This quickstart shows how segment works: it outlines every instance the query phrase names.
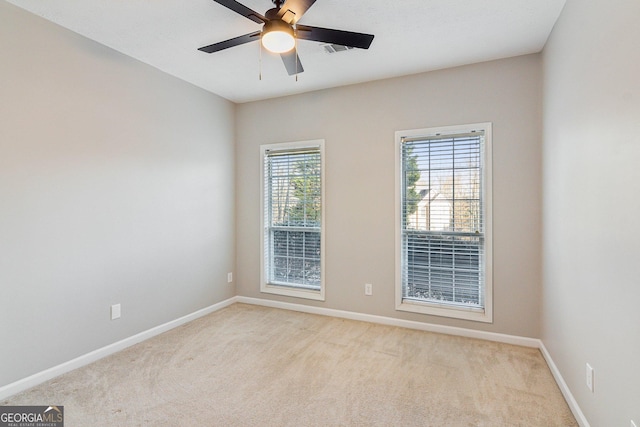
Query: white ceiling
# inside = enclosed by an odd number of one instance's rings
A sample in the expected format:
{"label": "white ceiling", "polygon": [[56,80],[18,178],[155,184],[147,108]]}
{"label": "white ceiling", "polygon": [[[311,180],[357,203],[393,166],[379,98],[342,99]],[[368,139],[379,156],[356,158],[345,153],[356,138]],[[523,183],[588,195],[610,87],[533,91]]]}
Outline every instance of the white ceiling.
{"label": "white ceiling", "polygon": [[[299,56],[306,71],[297,78],[288,75],[280,58],[272,54],[262,53],[262,80],[259,80],[260,65],[259,44],[254,42],[212,54],[201,53],[197,48],[258,30],[261,26],[210,0],[46,0],[8,0],[9,2],[168,73],[235,102],[244,102],[409,74],[537,52],[541,51],[564,5],[564,0],[317,0],[300,21],[300,24],[375,34],[370,50],[357,49],[333,54],[326,54],[319,43],[302,40],[298,43]],[[273,6],[271,0],[238,0],[261,14]]]}

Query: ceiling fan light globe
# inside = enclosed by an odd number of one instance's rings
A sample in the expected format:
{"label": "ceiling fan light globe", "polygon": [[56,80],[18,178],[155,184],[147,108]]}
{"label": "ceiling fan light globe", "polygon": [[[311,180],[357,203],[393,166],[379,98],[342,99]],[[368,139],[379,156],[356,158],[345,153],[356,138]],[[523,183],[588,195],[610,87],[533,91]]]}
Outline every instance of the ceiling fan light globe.
{"label": "ceiling fan light globe", "polygon": [[275,53],[284,53],[292,50],[295,46],[294,30],[293,30],[292,26],[277,18],[267,21],[263,28],[261,42],[264,47],[269,51]]}
{"label": "ceiling fan light globe", "polygon": [[277,30],[265,33],[262,37],[262,43],[265,48],[271,52],[276,53],[284,53],[289,51],[294,48],[295,44],[295,40],[292,34],[289,33],[289,32]]}

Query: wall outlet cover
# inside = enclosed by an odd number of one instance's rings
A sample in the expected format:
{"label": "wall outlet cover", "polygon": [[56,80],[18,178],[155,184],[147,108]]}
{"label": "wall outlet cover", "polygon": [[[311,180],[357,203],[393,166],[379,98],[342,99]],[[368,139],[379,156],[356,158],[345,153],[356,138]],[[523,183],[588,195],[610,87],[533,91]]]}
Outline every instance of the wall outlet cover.
{"label": "wall outlet cover", "polygon": [[593,385],[594,379],[594,371],[592,367],[587,363],[586,366],[586,384],[590,391],[593,392],[594,390],[594,383]]}
{"label": "wall outlet cover", "polygon": [[115,304],[111,306],[111,320],[113,320],[117,319],[121,317],[121,304]]}

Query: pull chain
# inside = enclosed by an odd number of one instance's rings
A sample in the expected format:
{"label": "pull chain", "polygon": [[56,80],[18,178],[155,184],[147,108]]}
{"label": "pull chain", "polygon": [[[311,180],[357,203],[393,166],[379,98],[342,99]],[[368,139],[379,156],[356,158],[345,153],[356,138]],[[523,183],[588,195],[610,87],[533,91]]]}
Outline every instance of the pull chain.
{"label": "pull chain", "polygon": [[259,42],[259,80],[262,81],[262,34],[261,34]]}

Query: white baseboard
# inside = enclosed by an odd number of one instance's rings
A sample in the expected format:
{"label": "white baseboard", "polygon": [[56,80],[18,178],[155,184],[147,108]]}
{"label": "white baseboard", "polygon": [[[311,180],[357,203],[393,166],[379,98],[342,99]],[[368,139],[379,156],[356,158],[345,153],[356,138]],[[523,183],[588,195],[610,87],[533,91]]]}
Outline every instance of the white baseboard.
{"label": "white baseboard", "polygon": [[439,325],[406,320],[374,315],[325,308],[270,300],[238,296],[236,302],[289,310],[334,317],[400,327],[425,331],[466,337],[535,348],[540,348],[540,340],[538,339],[474,330],[463,328]]}
{"label": "white baseboard", "polygon": [[547,349],[542,341],[540,341],[540,350],[548,366],[566,401],[578,423],[582,427],[590,427],[590,425],[566,383]]}
{"label": "white baseboard", "polygon": [[194,320],[214,312],[231,305],[237,301],[237,297],[231,298],[182,317],[134,335],[81,356],[66,362],[4,386],[0,387],[0,400],[1,400],[47,381],[58,376],[91,363],[153,337]]}

